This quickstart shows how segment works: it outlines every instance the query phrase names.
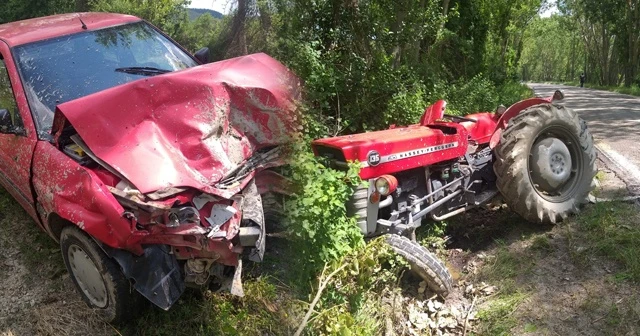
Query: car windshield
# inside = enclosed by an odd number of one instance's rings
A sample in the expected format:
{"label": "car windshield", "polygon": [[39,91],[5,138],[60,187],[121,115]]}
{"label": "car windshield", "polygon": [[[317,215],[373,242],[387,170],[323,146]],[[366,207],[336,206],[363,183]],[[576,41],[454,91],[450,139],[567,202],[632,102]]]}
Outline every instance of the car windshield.
{"label": "car windshield", "polygon": [[192,67],[197,65],[193,58],[147,23],[143,22],[129,24],[98,30],[84,32],[16,47],[14,51],[28,100],[35,119],[39,135],[50,132],[56,105],[147,76],[151,76]]}

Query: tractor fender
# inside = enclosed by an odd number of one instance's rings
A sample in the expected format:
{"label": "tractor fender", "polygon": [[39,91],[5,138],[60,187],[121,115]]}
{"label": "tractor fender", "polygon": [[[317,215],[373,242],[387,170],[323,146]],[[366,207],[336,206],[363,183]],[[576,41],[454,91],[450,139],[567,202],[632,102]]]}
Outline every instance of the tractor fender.
{"label": "tractor fender", "polygon": [[443,118],[447,103],[443,100],[439,100],[434,103],[426,108],[420,120],[420,125],[425,126],[433,124],[438,120]]}
{"label": "tractor fender", "polygon": [[553,101],[562,99],[562,94],[560,91],[556,91],[556,92],[553,96],[545,98],[536,97],[523,100],[516,103],[510,106],[503,114],[498,121],[495,129],[491,137],[490,144],[489,144],[491,149],[495,148],[499,142],[501,137],[502,132],[506,127],[510,119],[516,116],[526,109],[533,106],[543,104],[551,104]]}

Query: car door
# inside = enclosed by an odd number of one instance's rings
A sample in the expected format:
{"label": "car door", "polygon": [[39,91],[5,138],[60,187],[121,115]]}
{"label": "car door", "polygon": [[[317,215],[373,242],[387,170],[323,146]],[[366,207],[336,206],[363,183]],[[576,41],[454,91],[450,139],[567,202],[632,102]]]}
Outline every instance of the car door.
{"label": "car door", "polygon": [[34,202],[30,179],[31,175],[31,164],[34,148],[38,140],[26,100],[21,87],[18,75],[10,54],[9,49],[4,42],[0,42],[0,181],[4,186],[32,217],[37,218],[34,206]]}

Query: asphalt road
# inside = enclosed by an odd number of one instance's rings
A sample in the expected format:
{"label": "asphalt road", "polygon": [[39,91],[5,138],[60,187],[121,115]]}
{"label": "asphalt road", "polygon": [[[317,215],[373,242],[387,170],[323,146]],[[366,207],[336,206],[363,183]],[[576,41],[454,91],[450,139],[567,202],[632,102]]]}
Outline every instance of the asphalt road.
{"label": "asphalt road", "polygon": [[632,194],[640,194],[640,98],[611,92],[562,85],[529,83],[529,86],[540,96],[551,96],[555,90],[560,89],[566,95],[562,104],[576,111],[587,123],[599,151],[598,155],[604,160],[608,167],[616,173],[627,185]]}

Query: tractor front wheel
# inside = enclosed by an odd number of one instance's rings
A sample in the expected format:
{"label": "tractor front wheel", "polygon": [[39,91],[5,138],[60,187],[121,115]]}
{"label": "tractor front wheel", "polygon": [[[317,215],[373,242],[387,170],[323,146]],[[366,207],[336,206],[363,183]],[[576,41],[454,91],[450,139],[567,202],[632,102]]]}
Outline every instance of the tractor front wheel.
{"label": "tractor front wheel", "polygon": [[588,196],[594,185],[592,181],[597,171],[595,164],[596,155],[592,137],[585,122],[573,111],[558,105],[542,104],[528,108],[510,120],[501,135],[501,139],[495,150],[496,158],[494,169],[497,176],[497,185],[507,204],[512,210],[531,222],[554,223],[579,212],[580,206],[588,202]]}
{"label": "tractor front wheel", "polygon": [[390,245],[395,252],[407,260],[411,267],[412,271],[423,279],[434,293],[440,295],[443,299],[449,294],[453,286],[453,280],[451,274],[443,263],[431,252],[416,242],[405,237],[393,234],[390,234],[385,237],[386,243]]}

